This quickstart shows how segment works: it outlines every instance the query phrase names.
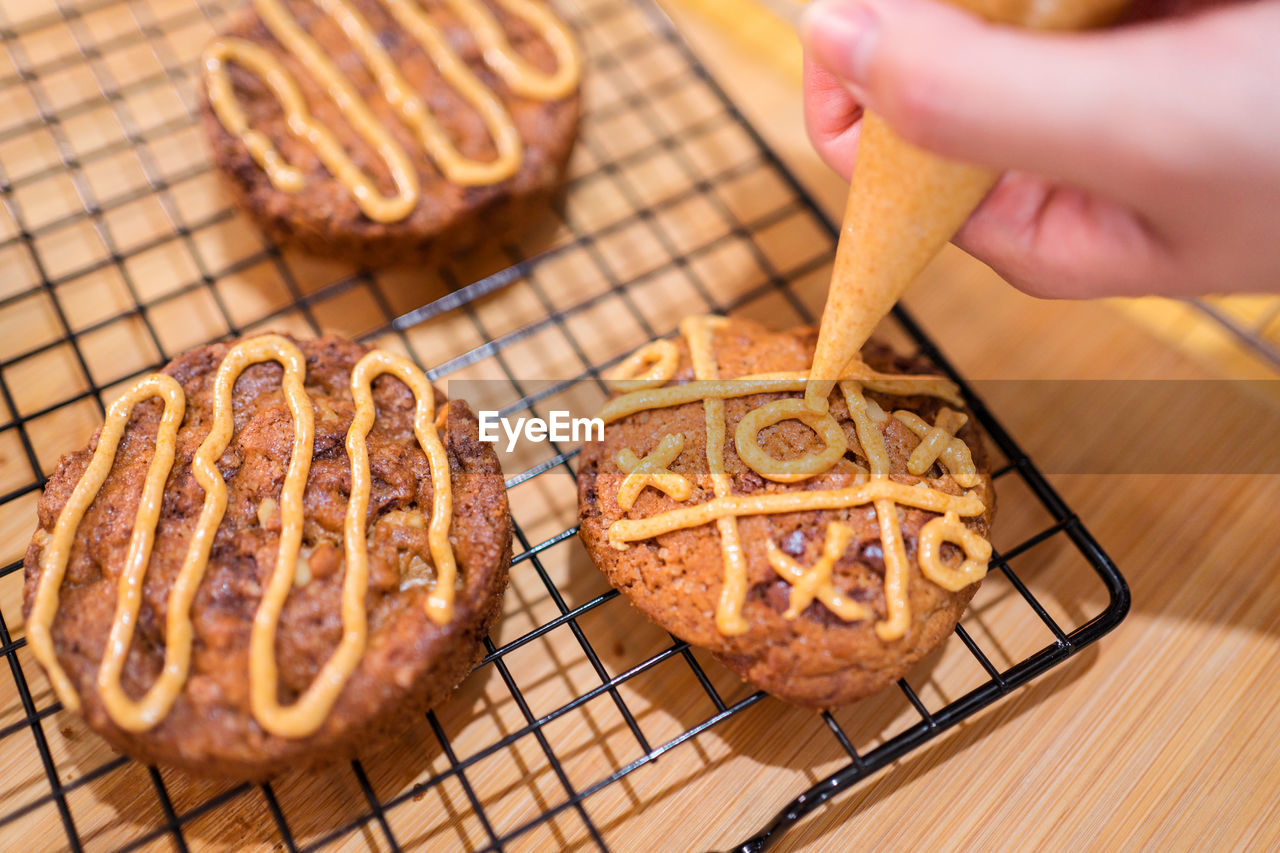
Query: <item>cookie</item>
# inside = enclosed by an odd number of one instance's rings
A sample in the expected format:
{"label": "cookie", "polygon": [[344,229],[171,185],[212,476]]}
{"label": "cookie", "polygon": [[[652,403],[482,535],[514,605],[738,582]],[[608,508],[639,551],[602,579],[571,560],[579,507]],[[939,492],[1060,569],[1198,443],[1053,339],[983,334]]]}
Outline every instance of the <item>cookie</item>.
{"label": "cookie", "polygon": [[410,361],[334,337],[304,341],[268,335],[194,349],[139,382],[118,401],[88,447],[61,459],[38,505],[38,527],[25,558],[24,610],[29,644],[63,702],[118,749],[144,762],[174,766],[198,775],[259,780],[281,770],[341,758],[400,730],[428,708],[446,699],[482,655],[483,640],[499,611],[511,556],[511,524],[502,475],[492,446],[479,442],[477,420],[464,402],[445,400]]}
{"label": "cookie", "polygon": [[604,407],[604,438],[584,446],[579,469],[580,534],[599,569],[650,620],[692,644],[704,647],[744,679],[791,703],[825,709],[867,696],[893,682],[952,632],[986,571],[991,549],[985,537],[994,512],[994,495],[980,435],[953,384],[930,373],[927,363],[896,356],[885,346],[870,343],[828,399],[826,413],[807,409],[803,396],[818,334],[810,327],[775,333],[748,321],[699,316],[684,321],[679,338],[651,343],[622,364],[612,379],[618,394]]}
{"label": "cookie", "polygon": [[368,265],[420,262],[511,235],[541,213],[563,179],[578,125],[580,58],[571,32],[540,0],[255,0],[203,54],[203,119],[213,154],[239,204],[276,240]]}

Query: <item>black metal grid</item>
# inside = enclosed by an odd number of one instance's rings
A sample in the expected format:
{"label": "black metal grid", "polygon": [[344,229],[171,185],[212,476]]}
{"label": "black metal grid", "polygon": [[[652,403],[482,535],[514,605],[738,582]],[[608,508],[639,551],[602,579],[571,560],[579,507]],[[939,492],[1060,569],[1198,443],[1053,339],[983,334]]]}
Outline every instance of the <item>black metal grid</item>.
{"label": "black metal grid", "polygon": [[[35,273],[29,287],[5,286],[0,313],[46,299],[60,334],[0,359],[1,436],[15,439],[29,473],[0,494],[0,508],[29,505],[55,460],[41,454],[33,437],[51,417],[85,402],[100,416],[113,385],[145,372],[176,352],[158,315],[171,303],[200,294],[214,338],[293,321],[318,334],[326,325],[321,308],[358,290],[381,314],[360,337],[398,343],[430,368],[417,332],[446,315],[465,318],[482,342],[430,369],[432,379],[449,378],[482,363],[494,363],[513,391],[506,413],[528,410],[579,382],[599,383],[600,372],[626,352],[599,359],[574,330],[574,319],[613,299],[627,308],[643,340],[669,332],[679,317],[650,318],[636,290],[677,272],[706,310],[731,312],[757,300],[777,298],[801,319],[812,320],[812,305],[798,292],[797,281],[821,274],[833,248],[834,228],[691,54],[660,10],[648,0],[580,2],[569,17],[587,33],[640,10],[643,26],[606,44],[588,44],[595,76],[653,60],[671,66],[590,112],[581,146],[593,167],[572,178],[560,235],[547,247],[508,246],[505,266],[474,279],[453,266],[439,273],[452,292],[402,311],[388,282],[371,272],[349,272],[316,286],[298,273],[286,253],[269,244],[217,267],[202,248],[201,234],[239,216],[227,207],[192,216],[181,189],[210,171],[204,163],[168,170],[162,147],[195,124],[190,46],[174,46],[175,34],[202,21],[218,27],[232,3],[189,0],[174,12],[168,0],[90,0],[12,24],[0,18],[0,39],[13,71],[0,69],[0,97],[23,95],[34,105],[34,117],[0,128],[0,146],[30,133],[49,133],[56,159],[11,178],[0,155],[0,193],[14,233],[0,232],[0,251],[20,251]],[[764,698],[758,693],[727,701],[687,644],[678,641],[623,671],[610,674],[579,620],[618,595],[613,590],[570,604],[543,563],[545,554],[575,536],[574,526],[534,541],[518,523],[513,572],[533,572],[555,607],[556,614],[500,646],[489,640],[481,668],[493,667],[519,710],[522,726],[461,758],[434,712],[427,719],[448,765],[389,798],[380,797],[359,760],[350,768],[366,806],[358,815],[300,843],[272,784],[231,786],[190,807],[178,808],[162,772],[146,769],[161,815],[155,826],[121,848],[137,849],[166,836],[184,851],[190,826],[239,798],[260,795],[286,849],[318,849],[361,829],[374,831],[376,845],[401,849],[387,814],[452,779],[479,820],[482,848],[500,850],[565,812],[578,815],[590,844],[605,849],[605,839],[584,805],[588,798]],[[955,635],[985,672],[986,681],[932,712],[904,679],[898,686],[920,719],[873,749],[859,753],[835,715],[822,717],[848,764],[800,796],[740,850],[762,850],[813,809],[1091,643],[1120,622],[1128,609],[1128,590],[1114,566],[1077,518],[909,316],[899,309],[895,318],[912,341],[956,381],[1006,461],[994,476],[1021,480],[1052,519],[1043,529],[994,557],[993,565],[1052,634],[1050,644],[1001,669],[962,626]],[[30,737],[44,771],[49,791],[0,812],[0,829],[52,805],[72,850],[85,846],[68,797],[130,763],[115,757],[70,780],[61,773],[45,729],[60,705],[38,707],[19,655],[25,644],[0,612],[0,644],[22,707],[20,717],[0,727],[0,740]],[[564,800],[513,826],[497,830],[467,771],[530,735],[563,790]],[[1009,564],[1015,557],[1056,536],[1066,539],[1104,583],[1109,601],[1075,629],[1062,628]],[[601,770],[593,784],[574,786],[544,731],[557,720],[602,696],[611,700],[635,739],[639,757]],[[698,723],[656,743],[647,736],[618,688],[674,658],[684,662],[715,710]],[[536,714],[508,663],[509,654],[565,626],[600,682],[546,713]],[[552,328],[563,336],[578,364],[570,377],[530,389],[511,366],[511,350]],[[21,400],[10,373],[54,352],[66,354],[79,380],[63,395],[29,404]],[[81,323],[66,287],[104,269],[118,273],[124,310]],[[282,303],[246,317],[218,286],[231,277],[260,268],[271,270],[284,293]],[[480,307],[487,294],[523,281],[544,311],[537,319],[498,332]],[[161,247],[176,247],[191,260],[194,277],[156,296],[131,261]],[[49,221],[33,222],[24,214],[24,189],[50,179],[69,180],[80,209]],[[539,271],[570,254],[578,255],[598,281],[598,292],[569,302],[539,281]],[[89,343],[95,334],[125,326],[143,357],[120,375],[99,376]],[[716,189],[750,174],[765,174],[781,191],[772,210],[745,218]],[[759,277],[725,296],[699,263],[729,245],[746,253]],[[783,264],[773,257],[758,235],[802,219],[819,238],[805,261]],[[690,247],[666,222],[668,212],[696,199],[725,223],[723,230]],[[154,200],[164,221],[157,235],[125,246],[110,214],[141,200]],[[143,182],[108,197],[96,187],[90,169],[126,151],[136,156]],[[607,223],[574,221],[571,199],[590,185],[609,187],[622,204],[621,215]],[[619,154],[588,129],[628,115],[638,116],[654,133],[648,143]],[[691,151],[690,142],[724,132],[738,134],[751,150],[748,158],[708,168]],[[77,116],[105,108],[117,119],[121,137],[83,153],[71,128]],[[653,153],[683,177],[680,188],[654,200],[628,169]],[[642,227],[666,260],[635,272],[607,246],[614,237],[625,239]],[[101,242],[99,256],[66,270],[51,238],[87,226],[81,234]],[[181,108],[174,117],[149,124],[132,99],[177,83]],[[716,109],[685,124],[665,118],[659,102],[689,92],[708,96]],[[61,73],[86,69],[100,91],[85,100],[65,103],[49,82]],[[509,490],[557,469],[572,473],[576,449],[553,448],[553,455],[508,478]],[[145,45],[159,70],[120,83],[110,57]],[[47,60],[30,57],[26,37],[54,27],[64,28],[74,48]],[[104,37],[94,32],[93,13],[123,4],[136,24],[134,31]],[[21,572],[17,561],[0,568],[0,580]]]}

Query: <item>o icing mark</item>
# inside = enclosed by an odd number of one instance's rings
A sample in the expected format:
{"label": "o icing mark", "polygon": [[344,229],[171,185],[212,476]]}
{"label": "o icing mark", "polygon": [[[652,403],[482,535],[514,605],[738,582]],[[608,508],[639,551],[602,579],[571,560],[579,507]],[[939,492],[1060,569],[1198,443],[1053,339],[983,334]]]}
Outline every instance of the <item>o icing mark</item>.
{"label": "o icing mark", "polygon": [[678,365],[678,350],[674,343],[668,340],[662,339],[649,343],[634,352],[620,363],[604,378],[608,387],[618,391],[632,391],[651,387],[656,384],[664,383],[672,378]]}
{"label": "o icing mark", "polygon": [[[807,408],[802,399],[781,399],[766,404],[751,411],[741,419],[735,433],[735,444],[737,452],[742,461],[758,474],[776,482],[788,483],[797,482],[822,473],[834,466],[847,450],[847,442],[843,429],[828,412],[817,414]],[[765,428],[789,419],[799,420],[815,432],[824,443],[824,450],[789,460],[779,460],[768,454],[758,443],[758,433]]]}
{"label": "o icing mark", "polygon": [[[963,524],[955,513],[948,512],[943,516],[932,519],[922,527],[919,543],[919,559],[922,572],[930,580],[947,591],[956,592],[984,578],[987,573],[992,550],[989,542]],[[956,569],[947,567],[941,557],[941,544],[949,542],[958,546],[963,550],[965,557],[960,567]]]}

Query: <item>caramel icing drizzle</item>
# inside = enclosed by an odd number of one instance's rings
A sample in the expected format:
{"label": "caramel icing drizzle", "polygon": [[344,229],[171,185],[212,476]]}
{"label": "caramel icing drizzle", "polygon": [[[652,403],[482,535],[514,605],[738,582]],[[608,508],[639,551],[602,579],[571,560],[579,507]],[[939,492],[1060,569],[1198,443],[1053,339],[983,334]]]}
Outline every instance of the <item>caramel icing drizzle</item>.
{"label": "caramel icing drizzle", "polygon": [[[234,94],[227,69],[228,63],[238,64],[260,79],[280,102],[290,134],[308,143],[335,179],[347,187],[368,219],[385,223],[403,220],[417,205],[421,190],[412,159],[319,44],[299,26],[280,0],[252,0],[257,13],[274,38],[307,69],[322,86],[350,124],[383,161],[397,190],[384,196],[327,127],[312,115],[294,77],[271,51],[246,39],[227,37],[216,39],[204,50],[204,79],[213,111],[228,132],[240,139],[277,189],[290,193],[300,192],[306,181],[301,171],[286,162],[265,134],[252,129]],[[381,0],[391,17],[420,43],[444,80],[479,114],[495,147],[496,157],[486,161],[469,158],[459,151],[427,105],[401,73],[366,19],[346,0],[313,0],[344,32],[386,99],[448,181],[464,186],[484,186],[504,181],[517,173],[523,159],[523,143],[511,115],[498,97],[453,50],[446,36],[416,0]],[[557,69],[549,74],[529,64],[510,43],[495,15],[478,0],[446,0],[446,4],[474,34],[486,64],[519,96],[549,101],[569,95],[578,83],[581,62],[568,28],[543,4],[534,0],[496,0],[511,14],[526,21],[550,47],[556,59]]]}
{"label": "caramel icing drizzle", "polygon": [[430,464],[434,503],[427,537],[437,579],[426,603],[427,616],[439,626],[451,620],[457,569],[448,533],[453,511],[448,462],[434,416],[434,393],[422,372],[409,361],[381,350],[370,351],[356,364],[350,380],[356,412],[345,442],[351,465],[352,489],[344,526],[346,562],[342,593],[343,638],[305,692],[291,706],[279,704],[275,644],[280,615],[292,588],[298,584],[304,519],[303,498],[314,446],[314,410],[305,390],[306,358],[292,341],[277,335],[263,335],[230,348],[214,378],[212,426],[192,458],[192,473],[206,495],[187,550],[167,602],[164,669],[141,700],[130,699],[119,683],[137,622],[143,582],[154,540],[165,485],[173,465],[178,430],[186,410],[183,389],[172,376],[156,373],[141,380],[112,405],[90,462],[58,518],[40,557],[41,573],[28,626],[28,640],[65,707],[79,709],[80,699],[56,657],[51,631],[75,533],[109,473],[128,419],[137,403],[159,396],[165,404],[120,580],[116,609],[96,681],[109,717],[124,730],[143,731],[157,725],[169,712],[188,677],[194,631],[189,610],[206,568],[212,544],[227,508],[227,486],[216,464],[234,437],[232,390],[242,371],[255,364],[273,361],[283,366],[282,390],[294,422],[293,446],[278,505],[281,521],[279,549],[251,627],[249,657],[250,703],[253,716],[266,731],[285,738],[307,737],[321,725],[367,649],[367,513],[371,478],[365,441],[376,415],[370,386],[379,375],[389,372],[407,385],[416,397],[415,434]]}
{"label": "caramel icing drizzle", "polygon": [[[79,698],[56,657],[50,629],[58,606],[58,589],[64,577],[76,527],[107,477],[130,414],[138,403],[159,396],[165,403],[154,456],[147,475],[121,577],[116,612],[98,682],[109,686],[103,697],[110,708],[119,696],[118,678],[140,604],[142,571],[153,544],[155,524],[161,508],[161,494],[174,458],[177,430],[185,410],[185,396],[174,378],[157,373],[137,383],[111,405],[91,461],[73,491],[40,555],[41,577],[27,625],[28,642],[36,658],[48,674],[56,694],[68,709],[79,710]],[[183,644],[183,627],[189,627],[179,601],[181,594],[194,588],[181,573],[169,601],[167,625],[170,632],[162,675],[135,709],[118,708],[111,713],[118,718],[163,717],[177,692],[172,685],[184,682],[190,655],[190,631]]]}
{"label": "caramel icing drizzle", "polygon": [[937,461],[941,461],[958,485],[967,488],[975,487],[980,480],[969,449],[962,440],[953,436],[967,421],[967,415],[944,408],[940,413],[934,426],[930,427],[923,419],[913,413],[906,411],[895,412],[893,416],[916,434],[921,440],[908,461],[908,472],[920,476]]}
{"label": "caramel icing drizzle", "polygon": [[[884,592],[887,618],[874,627],[881,640],[889,641],[901,637],[909,626],[910,615],[907,588],[909,577],[909,565],[901,530],[897,504],[909,502],[882,497],[873,501],[881,536],[881,547],[885,570]],[[869,403],[856,383],[844,380],[839,386],[859,439],[859,443],[867,457],[871,483],[886,484],[891,483],[889,458],[882,434],[873,422]],[[976,514],[980,514],[983,508],[979,500],[979,510]],[[947,507],[946,511],[955,513],[954,509]]]}
{"label": "caramel icing drizzle", "polygon": [[[919,545],[921,568],[927,578],[945,589],[955,592],[985,577],[992,551],[990,543],[963,524],[955,513],[949,511],[944,516],[932,519],[922,528]],[[959,546],[964,552],[965,557],[959,569],[950,569],[941,559],[939,553],[940,545],[949,542]]]}
{"label": "caramel icing drizzle", "polygon": [[961,496],[950,495],[937,490],[920,488],[885,478],[839,489],[767,493],[748,495],[725,495],[693,506],[683,507],[641,519],[618,519],[609,528],[610,543],[619,550],[625,550],[629,543],[651,538],[680,529],[736,517],[808,511],[841,509],[882,500],[937,513],[953,511],[959,516],[972,517],[983,514],[984,506],[980,498],[971,493]]}
{"label": "caramel icing drizzle", "polygon": [[625,359],[605,377],[606,383],[610,388],[621,392],[639,390],[662,384],[669,380],[674,374],[678,364],[678,350],[674,343],[668,340],[661,339],[652,342],[637,350]]}
{"label": "caramel icing drizzle", "polygon": [[[638,412],[702,401],[705,411],[708,465],[715,497],[643,518],[623,518],[611,523],[607,534],[612,547],[624,551],[630,544],[678,530],[716,523],[724,562],[724,580],[716,614],[717,629],[729,637],[748,629],[742,614],[747,592],[747,568],[736,521],[739,517],[819,510],[837,510],[870,504],[876,513],[885,565],[886,618],[875,625],[876,634],[886,642],[901,638],[910,627],[911,615],[907,590],[911,571],[902,534],[899,507],[905,506],[939,514],[922,528],[918,557],[923,576],[947,590],[957,591],[985,576],[991,546],[960,519],[981,516],[986,506],[974,489],[981,481],[967,446],[955,435],[967,418],[945,406],[932,426],[910,411],[897,411],[892,416],[921,439],[908,461],[908,472],[921,477],[937,462],[945,466],[958,486],[971,490],[957,496],[922,483],[908,484],[891,479],[889,456],[880,427],[890,416],[863,395],[864,388],[894,395],[928,395],[961,406],[957,386],[939,377],[905,377],[878,373],[857,361],[848,366],[838,384],[868,466],[865,471],[846,462],[846,433],[825,407],[817,412],[799,397],[771,401],[745,414],[735,430],[735,447],[742,462],[767,480],[793,484],[819,475],[843,463],[854,469],[856,482],[851,487],[735,495],[724,467],[725,400],[762,393],[800,392],[809,387],[807,372],[781,372],[721,381],[712,346],[712,334],[727,321],[718,317],[692,317],[680,324],[694,365],[694,380],[670,387],[650,387],[673,378],[678,360],[674,344],[667,340],[644,347],[621,364],[610,380],[623,394],[606,404],[600,415],[608,423]],[[770,565],[793,586],[787,618],[795,619],[815,598],[846,622],[872,618],[869,607],[840,595],[831,582],[834,566],[848,545],[853,532],[841,522],[829,524],[821,558],[807,570],[770,541],[766,544]],[[619,453],[618,466],[628,475],[619,489],[618,506],[628,512],[645,485],[655,485],[677,501],[685,502],[692,493],[665,488],[673,482],[658,477],[683,477],[669,470],[683,448],[684,438],[668,435],[643,462],[629,449]],[[789,419],[799,420],[819,435],[824,448],[787,461],[772,457],[758,444],[760,430]],[[966,557],[958,570],[947,566],[940,551],[944,542],[960,547]]]}
{"label": "caramel icing drizzle", "polygon": [[667,434],[653,451],[641,459],[630,449],[624,449],[618,455],[616,461],[619,469],[628,475],[620,486],[617,501],[624,510],[629,510],[645,487],[652,485],[677,501],[686,501],[692,494],[692,484],[682,475],[672,472],[667,469],[683,450],[685,440],[683,434]]}
{"label": "caramel icing drizzle", "polygon": [[[747,594],[747,563],[741,544],[736,515],[727,513],[713,516],[720,536],[722,555],[725,566],[721,595],[715,616],[718,631],[731,636],[745,633],[749,627],[741,612]],[[731,500],[732,485],[724,467],[724,447],[727,427],[724,398],[707,397],[703,400],[707,433],[706,455],[716,501]],[[713,331],[723,327],[727,321],[719,317],[703,316],[687,318],[681,323],[681,331],[689,344],[695,379],[707,381],[719,380],[719,371],[712,346]]]}
{"label": "caramel icing drizzle", "polygon": [[[728,399],[765,393],[780,393],[804,391],[808,382],[806,372],[784,372],[750,375],[730,380],[704,381],[697,380],[670,387],[652,387],[670,379],[674,374],[674,361],[669,372],[661,373],[654,369],[633,380],[609,379],[610,386],[624,391],[638,386],[619,383],[636,382],[641,390],[632,390],[608,402],[599,415],[608,422],[648,409],[671,407],[707,399]],[[924,375],[908,377],[879,374],[859,363],[846,370],[845,379],[857,381],[868,390],[897,395],[918,395],[938,398],[957,406],[963,405],[956,386],[945,378]]]}
{"label": "caramel icing drizzle", "polygon": [[[797,482],[819,474],[833,467],[843,456],[847,448],[845,434],[837,421],[828,413],[815,413],[805,407],[801,399],[780,399],[754,409],[741,419],[735,433],[735,448],[743,462],[766,478],[777,482],[788,483]],[[763,429],[789,419],[799,420],[815,432],[824,443],[824,451],[792,460],[779,460],[768,455],[759,445],[758,434]]]}
{"label": "caramel icing drizzle", "polygon": [[807,570],[795,560],[783,553],[771,539],[766,542],[768,558],[775,571],[792,585],[788,610],[784,614],[784,618],[795,619],[816,598],[844,621],[864,620],[871,617],[871,612],[865,605],[847,598],[834,589],[831,579],[834,565],[847,548],[852,538],[853,531],[849,526],[840,522],[831,522],[828,526],[822,554],[816,563]]}
{"label": "caramel icing drizzle", "polygon": [[[364,440],[375,418],[371,387],[373,380],[383,374],[392,374],[409,387],[415,398],[414,432],[420,446],[428,460],[432,479],[433,505],[428,530],[428,545],[435,569],[436,583],[427,601],[427,614],[436,625],[446,625],[452,617],[457,573],[455,556],[449,539],[449,531],[453,512],[451,479],[447,455],[438,431],[434,413],[434,392],[423,372],[409,360],[382,350],[374,350],[364,356],[352,372],[352,389],[357,411],[356,419],[348,433],[348,453],[352,460],[353,480],[352,499],[368,504],[369,470]],[[365,547],[364,528],[359,523],[363,510],[357,517],[349,507],[346,530],[347,542],[357,541],[362,551]],[[358,486],[355,481],[356,473],[362,479]]]}

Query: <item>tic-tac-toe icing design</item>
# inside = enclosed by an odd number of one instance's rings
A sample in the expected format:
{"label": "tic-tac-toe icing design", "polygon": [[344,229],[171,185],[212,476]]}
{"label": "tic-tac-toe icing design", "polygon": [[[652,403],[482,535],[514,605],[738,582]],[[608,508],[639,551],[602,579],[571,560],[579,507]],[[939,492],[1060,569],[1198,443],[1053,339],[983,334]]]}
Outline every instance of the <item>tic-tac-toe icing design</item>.
{"label": "tic-tac-toe icing design", "polygon": [[[891,415],[921,439],[906,464],[909,472],[919,477],[939,463],[966,493],[950,494],[921,481],[911,485],[891,479],[889,457],[879,425],[891,416],[863,395],[864,388],[884,394],[932,396],[959,408],[962,404],[955,386],[943,378],[881,374],[855,360],[835,385],[842,396],[868,466],[851,487],[735,495],[725,468],[726,421],[724,400],[764,393],[805,392],[809,380],[806,372],[780,372],[721,380],[712,345],[713,333],[727,322],[722,317],[687,318],[680,327],[693,363],[694,381],[663,387],[675,374],[679,355],[672,341],[656,341],[633,354],[608,378],[614,389],[625,392],[608,403],[600,414],[607,423],[640,412],[702,401],[705,414],[707,459],[713,498],[648,517],[618,519],[607,529],[610,542],[617,549],[679,529],[715,524],[724,562],[723,585],[715,617],[719,632],[732,636],[748,630],[742,612],[748,591],[747,568],[737,523],[739,517],[816,510],[839,510],[869,504],[876,512],[884,558],[886,617],[874,626],[878,636],[887,642],[903,637],[911,621],[907,589],[909,566],[898,514],[899,505],[940,514],[923,525],[917,554],[923,577],[948,590],[956,591],[985,577],[991,553],[990,544],[961,520],[981,516],[986,508],[975,488],[981,482],[968,447],[955,435],[968,418],[954,409],[943,407],[932,425],[907,410]],[[752,410],[739,421],[733,439],[738,458],[760,476],[776,483],[797,483],[819,475],[844,462],[848,442],[844,430],[826,408],[816,412],[800,396],[775,400]],[[815,599],[846,622],[870,619],[870,608],[841,596],[831,583],[833,566],[849,544],[851,530],[840,522],[829,523],[822,555],[813,566],[803,567],[771,542],[767,544],[770,564],[793,588],[786,618],[795,618]],[[619,489],[618,506],[629,511],[645,486],[656,487],[678,502],[686,502],[693,494],[686,478],[670,469],[686,443],[683,436],[667,435],[642,459],[636,450],[623,450],[615,461],[627,476]],[[817,434],[824,448],[793,459],[774,459],[758,442],[759,431],[788,419],[798,419]],[[965,555],[960,568],[950,568],[943,559],[942,544],[956,545]]]}

